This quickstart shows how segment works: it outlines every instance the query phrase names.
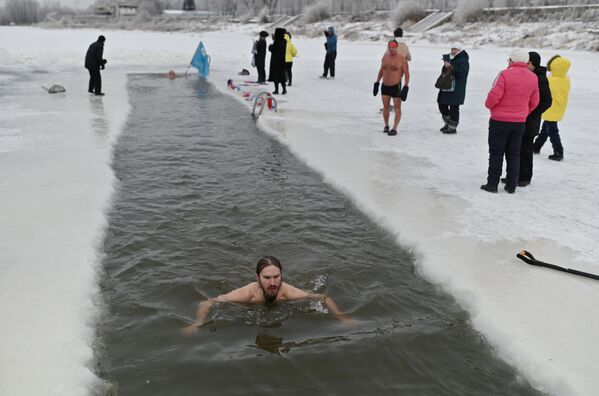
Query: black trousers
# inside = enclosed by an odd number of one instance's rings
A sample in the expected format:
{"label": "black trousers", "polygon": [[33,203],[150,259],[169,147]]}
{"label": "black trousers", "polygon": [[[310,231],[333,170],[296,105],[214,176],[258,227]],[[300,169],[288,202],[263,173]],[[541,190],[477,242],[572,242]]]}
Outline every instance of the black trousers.
{"label": "black trousers", "polygon": [[90,76],[89,84],[88,88],[88,92],[93,92],[96,94],[102,93],[101,88],[102,84],[101,79],[100,69],[98,68],[91,68],[89,69],[88,69]]}
{"label": "black trousers", "polygon": [[459,106],[461,105],[452,105],[438,104],[438,105],[440,112],[444,118],[448,116],[451,121],[455,124],[456,127],[459,122]]}
{"label": "black trousers", "polygon": [[528,117],[526,122],[525,129],[521,144],[520,153],[519,181],[525,181],[530,182],[532,178],[533,174],[534,138],[539,132],[541,121],[541,114]]}
{"label": "black trousers", "polygon": [[266,80],[265,64],[263,62],[261,63],[256,63],[256,66],[258,74],[258,82],[260,83],[264,83]]}
{"label": "black trousers", "polygon": [[287,80],[288,85],[291,86],[292,84],[292,70],[293,62],[286,62],[285,64]]}
{"label": "black trousers", "polygon": [[[279,93],[279,82],[274,82],[275,91],[273,91]],[[282,93],[286,93],[286,84],[285,82],[281,82],[282,89]]]}
{"label": "black trousers", "polygon": [[327,52],[325,58],[324,67],[324,71],[323,76],[326,77],[328,76],[330,70],[330,75],[331,77],[335,77],[335,62],[337,54],[335,50],[334,52]]}
{"label": "black trousers", "polygon": [[525,123],[496,121],[490,118],[489,125],[488,137],[489,153],[489,159],[487,185],[496,187],[499,183],[502,172],[503,164],[503,157],[505,156],[507,165],[506,170],[506,187],[513,190],[517,187],[519,176],[521,142],[525,127]]}

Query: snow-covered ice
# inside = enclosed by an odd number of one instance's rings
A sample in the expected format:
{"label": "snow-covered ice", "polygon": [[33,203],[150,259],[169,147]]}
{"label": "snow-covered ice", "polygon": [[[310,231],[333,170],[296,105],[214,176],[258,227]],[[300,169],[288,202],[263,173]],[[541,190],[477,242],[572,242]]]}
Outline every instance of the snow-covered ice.
{"label": "snow-covered ice", "polygon": [[[398,237],[397,242],[414,250],[419,273],[456,297],[470,313],[473,326],[484,334],[505,360],[516,366],[536,387],[557,395],[594,395],[599,384],[596,372],[599,362],[599,282],[529,266],[514,257],[523,247],[542,260],[599,274],[599,205],[598,201],[599,137],[595,132],[599,53],[558,51],[573,62],[569,75],[573,85],[565,118],[559,125],[566,156],[561,164],[548,160],[549,142],[535,159],[534,183],[511,194],[487,194],[478,188],[486,179],[488,114],[483,101],[496,74],[505,67],[510,48],[465,49],[470,53],[471,72],[457,136],[441,135],[434,84],[447,48],[422,44],[412,46],[410,91],[397,138],[381,134],[380,98],[371,97],[372,87],[384,48],[384,43],[340,41],[335,80],[319,80],[324,57],[323,40],[293,38],[300,55],[294,62],[294,83],[287,96],[279,96],[279,113],[265,112],[257,123],[268,133],[285,143],[292,152],[321,174],[326,181],[350,197],[366,213]],[[249,66],[250,37],[244,32],[180,33],[102,32],[107,38],[105,56],[109,62],[103,76],[107,97],[90,99],[86,91],[88,75],[82,64],[86,48],[101,32],[88,30],[42,30],[30,28],[0,28],[0,83],[20,87],[19,92],[2,92],[0,111],[1,226],[0,265],[0,393],[15,395],[48,394],[79,395],[95,383],[92,367],[93,320],[99,309],[94,303],[99,259],[96,247],[102,236],[109,196],[116,185],[109,166],[111,147],[127,116],[126,73],[147,71],[183,73],[200,39],[204,41],[212,60],[211,83],[243,101],[238,92],[226,90],[226,79],[239,80],[238,71]],[[39,88],[40,83],[64,85],[68,92],[52,97]],[[539,50],[544,62],[557,51]],[[32,77],[24,81],[11,81],[25,72]]]}

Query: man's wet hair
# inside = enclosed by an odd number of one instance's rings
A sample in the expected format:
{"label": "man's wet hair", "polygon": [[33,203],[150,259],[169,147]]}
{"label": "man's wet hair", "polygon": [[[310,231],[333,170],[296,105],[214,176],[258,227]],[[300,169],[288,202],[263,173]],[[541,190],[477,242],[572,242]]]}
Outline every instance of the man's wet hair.
{"label": "man's wet hair", "polygon": [[393,33],[394,35],[394,37],[402,37],[403,35],[403,29],[399,27],[395,29]]}
{"label": "man's wet hair", "polygon": [[280,262],[276,257],[272,256],[266,256],[264,257],[258,261],[256,268],[256,274],[259,275],[262,271],[265,268],[272,265],[278,267],[281,271],[282,273],[282,266]]}

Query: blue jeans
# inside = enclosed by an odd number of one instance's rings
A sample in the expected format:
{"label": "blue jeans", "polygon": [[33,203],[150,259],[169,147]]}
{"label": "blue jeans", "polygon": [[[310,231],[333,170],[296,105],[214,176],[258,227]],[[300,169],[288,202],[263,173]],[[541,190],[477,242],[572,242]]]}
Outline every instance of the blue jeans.
{"label": "blue jeans", "polygon": [[534,143],[534,149],[539,152],[549,136],[549,138],[551,143],[553,147],[554,153],[558,153],[563,154],[563,148],[559,134],[557,122],[553,121],[543,121],[540,133],[536,139]]}

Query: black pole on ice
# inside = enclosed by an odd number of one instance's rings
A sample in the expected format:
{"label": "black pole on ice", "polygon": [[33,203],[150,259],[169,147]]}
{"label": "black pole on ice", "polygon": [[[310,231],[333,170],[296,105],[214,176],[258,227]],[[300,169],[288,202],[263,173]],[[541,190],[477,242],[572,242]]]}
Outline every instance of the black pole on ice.
{"label": "black pole on ice", "polygon": [[544,267],[564,272],[597,280],[599,280],[599,275],[597,275],[568,268],[561,267],[553,264],[548,263],[538,260],[529,252],[525,250],[521,250],[516,256],[518,258],[527,263],[527,264]]}

